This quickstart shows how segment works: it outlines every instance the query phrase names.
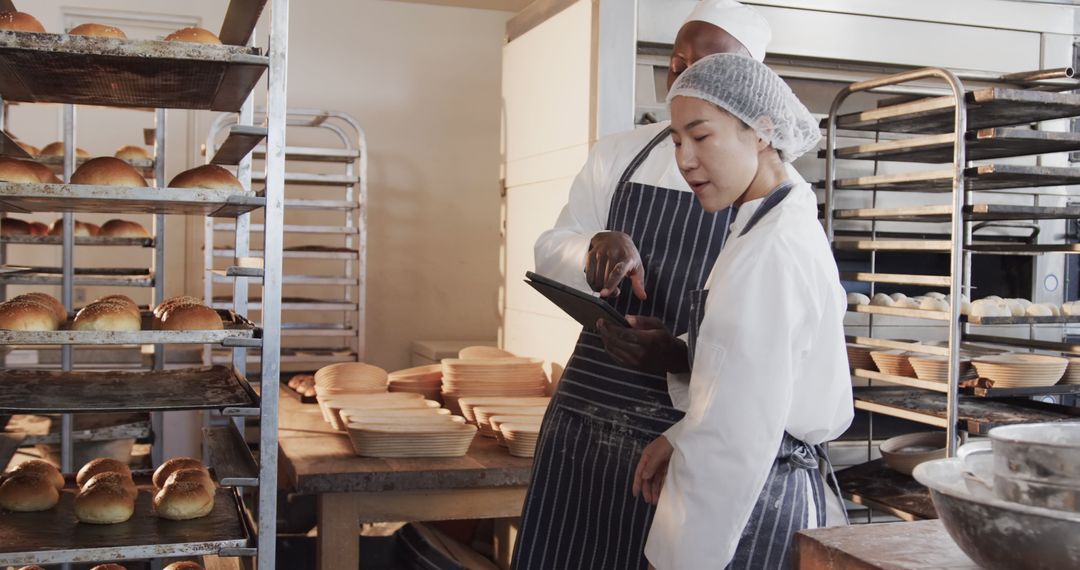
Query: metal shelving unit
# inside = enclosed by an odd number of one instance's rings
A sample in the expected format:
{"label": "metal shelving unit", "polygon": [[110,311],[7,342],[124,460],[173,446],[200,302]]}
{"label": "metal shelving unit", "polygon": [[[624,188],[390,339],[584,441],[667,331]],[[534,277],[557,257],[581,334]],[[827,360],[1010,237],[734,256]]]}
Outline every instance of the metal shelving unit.
{"label": "metal shelving unit", "polygon": [[[0,249],[12,243],[61,245],[63,266],[4,272],[4,283],[61,284],[63,303],[71,312],[74,285],[91,281],[74,267],[74,245],[153,247],[156,263],[139,285],[155,287],[154,303],[164,299],[164,215],[190,215],[236,219],[237,250],[246,248],[250,212],[262,211],[265,231],[259,279],[262,284],[261,330],[246,319],[245,298],[221,311],[224,330],[111,332],[58,331],[48,332],[0,331],[2,346],[59,345],[62,353],[60,370],[3,370],[0,414],[63,413],[61,432],[0,439],[0,459],[16,446],[42,441],[61,441],[62,470],[72,474],[72,441],[146,436],[147,426],[136,422],[104,433],[73,430],[75,414],[106,411],[149,412],[155,437],[163,430],[160,412],[168,410],[215,410],[230,421],[225,429],[207,430],[204,444],[220,486],[214,512],[206,518],[166,524],[154,517],[149,493],[141,493],[133,520],[101,530],[76,524],[70,509],[74,493],[64,492],[59,508],[40,513],[17,513],[0,520],[0,565],[48,564],[207,555],[253,558],[259,568],[275,567],[278,390],[258,386],[278,386],[280,365],[282,230],[284,218],[284,177],[289,0],[231,0],[220,34],[222,46],[139,40],[123,40],[0,31],[0,101],[64,103],[63,180],[68,181],[75,168],[75,104],[156,109],[155,161],[135,166],[152,169],[157,188],[131,188],[61,184],[0,184],[0,212],[63,212],[63,238],[3,239]],[[258,140],[266,140],[264,187],[257,192],[165,188],[165,109],[239,111],[250,118],[254,88],[267,73],[267,116]],[[133,240],[73,238],[74,212],[155,213],[153,238]],[[152,370],[73,370],[75,345],[154,345]],[[166,344],[214,345],[232,349],[237,366],[165,369]],[[250,130],[239,129],[231,151],[240,164],[238,176],[250,189]],[[256,47],[250,39],[267,3],[271,6],[268,50]],[[244,372],[246,348],[261,347],[260,374],[252,380]],[[258,428],[257,456],[243,436],[245,426]],[[4,136],[0,151],[18,154]]]}
{"label": "metal shelving unit", "polygon": [[[991,254],[1035,256],[1080,253],[1079,244],[1039,241],[1037,231],[1028,238],[977,235],[982,223],[993,222],[1079,219],[1080,207],[1040,206],[1041,188],[1080,184],[1080,168],[972,162],[1080,150],[1080,133],[1043,131],[1028,126],[1043,121],[1080,116],[1080,94],[1039,91],[1008,86],[965,91],[962,81],[948,69],[926,68],[852,84],[839,91],[822,126],[828,130],[825,149],[818,155],[826,159],[823,223],[835,250],[869,252],[870,270],[842,274],[844,280],[869,283],[872,295],[881,283],[946,290],[953,300],[972,293],[972,255]],[[871,439],[874,414],[886,415],[947,430],[949,455],[955,454],[957,443],[969,435],[984,435],[996,425],[1070,419],[1080,415],[1078,409],[1033,401],[1034,397],[1077,394],[1077,385],[1029,389],[960,388],[960,343],[992,344],[1015,350],[1039,349],[1080,354],[1080,346],[1062,339],[1053,342],[1035,336],[1039,326],[1080,322],[1078,317],[964,317],[959,302],[952,302],[948,312],[881,306],[850,306],[850,314],[864,315],[868,335],[849,336],[847,341],[879,348],[948,357],[948,383],[932,382],[866,370],[853,370],[853,379],[868,381],[869,387],[854,389],[855,408],[871,413]],[[905,477],[895,481],[877,475],[881,465],[869,464],[838,473],[847,498],[909,520],[927,517],[925,493]],[[840,109],[848,96],[937,77],[948,85],[953,95],[891,102],[870,110],[841,114]],[[947,274],[929,276],[924,268],[912,267],[911,273],[877,273],[878,255],[887,252],[948,254]],[[883,320],[888,324],[921,322],[947,329],[947,341],[938,345],[881,338]],[[924,165],[924,171],[906,168],[904,172],[844,178],[837,177],[838,160],[893,162]],[[949,193],[950,204],[878,207],[885,193]],[[839,129],[875,131],[880,141],[838,148]],[[868,194],[871,207],[837,208],[837,193],[847,191]],[[949,224],[945,234],[897,231],[895,223]],[[1008,338],[982,326],[1027,326],[1027,338]],[[993,199],[1005,192],[1030,198],[1031,205],[993,204]],[[859,228],[836,228],[837,223],[860,223]]]}
{"label": "metal shelving unit", "polygon": [[[303,261],[308,267],[304,272],[287,271],[281,283],[296,296],[283,297],[281,307],[291,318],[283,326],[282,335],[294,339],[318,337],[328,343],[333,338],[342,343],[331,349],[308,349],[292,344],[283,348],[281,359],[293,371],[308,371],[329,363],[362,360],[364,349],[367,188],[367,146],[364,132],[356,120],[344,113],[310,109],[289,109],[286,125],[300,136],[333,140],[326,147],[310,146],[285,147],[285,160],[295,171],[285,172],[286,198],[284,208],[305,223],[286,223],[282,231],[295,242],[283,250],[283,259]],[[233,223],[207,219],[205,229],[205,299],[218,309],[230,306],[238,295],[243,295],[250,311],[261,311],[261,299],[247,297],[247,279],[260,277],[263,267],[248,260],[263,254],[252,242],[221,243],[220,235],[235,231],[245,223],[252,234],[263,233],[266,225],[250,221]],[[265,161],[266,149],[258,137],[261,127],[243,124],[236,115],[225,114],[214,122],[205,147],[209,163],[229,163],[233,158],[233,147],[252,149],[255,160]],[[207,349],[204,359],[206,364],[227,362],[229,355]],[[265,173],[254,170],[251,181],[256,185],[265,181]],[[221,295],[220,285],[233,284],[233,295]],[[318,287],[318,298],[313,298],[312,287]],[[340,318],[327,317],[328,313],[340,313]],[[322,245],[311,245],[310,240],[321,240]],[[266,115],[256,112],[260,120]]]}

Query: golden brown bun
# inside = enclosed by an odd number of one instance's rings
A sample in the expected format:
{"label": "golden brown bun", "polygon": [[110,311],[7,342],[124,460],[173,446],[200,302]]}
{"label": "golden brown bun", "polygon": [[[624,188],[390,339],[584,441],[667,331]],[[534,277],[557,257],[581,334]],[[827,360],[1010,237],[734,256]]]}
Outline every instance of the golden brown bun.
{"label": "golden brown bun", "polygon": [[24,566],[18,569],[19,570],[45,570],[43,567],[35,565],[30,565],[28,566]]}
{"label": "golden brown bun", "polygon": [[42,24],[35,18],[29,14],[15,11],[0,12],[0,30],[44,33],[45,30]]}
{"label": "golden brown bun", "polygon": [[80,488],[92,477],[100,473],[111,472],[117,472],[131,479],[131,469],[126,463],[110,458],[97,458],[85,464],[78,472],[76,478],[76,483]]}
{"label": "golden brown bun", "polygon": [[52,331],[57,329],[58,324],[55,313],[48,305],[29,299],[21,299],[0,303],[0,330],[29,331]]}
{"label": "golden brown bun", "polygon": [[177,296],[165,300],[155,308],[153,312],[155,317],[159,318],[171,308],[178,305],[195,304],[203,303],[201,298],[190,296]]}
{"label": "golden brown bun", "polygon": [[35,156],[40,154],[40,149],[35,146],[25,142],[16,140],[16,144],[25,151],[28,155]]}
{"label": "golden brown bun", "polygon": [[169,182],[168,186],[175,188],[201,188],[242,191],[243,187],[237,178],[224,168],[213,164],[207,164],[180,173]]}
{"label": "golden brown bun", "polygon": [[48,166],[32,160],[21,160],[25,165],[36,174],[40,183],[47,184],[61,184],[62,182]]}
{"label": "golden brown bun", "polygon": [[0,509],[21,512],[31,512],[47,510],[52,508],[58,503],[60,495],[58,490],[47,478],[31,473],[22,473],[7,477],[0,485]]}
{"label": "golden brown bun", "polygon": [[185,457],[176,457],[168,460],[162,463],[155,471],[152,477],[152,482],[156,488],[163,488],[169,476],[175,472],[186,469],[198,469],[203,471],[209,473],[207,469],[203,463],[197,459]]}
{"label": "golden brown bun", "polygon": [[141,316],[141,312],[137,304],[128,296],[120,294],[112,294],[96,299],[92,304],[101,303],[113,303],[122,305],[136,316]]}
{"label": "golden brown bun", "polygon": [[138,494],[138,489],[133,480],[129,477],[117,472],[105,472],[92,476],[82,487],[81,491],[86,491],[98,485],[103,485],[119,487],[128,495],[133,498],[136,498]]}
{"label": "golden brown bun", "polygon": [[171,520],[187,520],[206,516],[212,511],[214,504],[214,495],[208,492],[204,486],[198,482],[187,481],[167,485],[160,490],[154,498],[153,503],[159,517]]}
{"label": "golden brown bun", "polygon": [[127,570],[126,567],[117,564],[111,563],[106,564],[102,564],[96,566],[90,569],[92,570]]}
{"label": "golden brown bun", "polygon": [[27,473],[42,477],[52,484],[59,490],[63,489],[65,485],[65,481],[63,476],[57,467],[45,461],[35,459],[21,463],[10,472],[9,475],[14,475],[22,473]]}
{"label": "golden brown bun", "polygon": [[134,514],[135,498],[121,486],[116,484],[103,483],[92,486],[88,486],[77,495],[74,502],[74,512],[77,519],[81,522],[93,524],[114,524],[127,521]]}
{"label": "golden brown bun", "polygon": [[216,486],[211,477],[205,468],[187,468],[174,471],[169,476],[162,487],[163,488],[175,483],[194,482],[201,485],[212,495],[216,492]]}
{"label": "golden brown bun", "polygon": [[[91,228],[89,224],[75,220],[74,223],[74,237],[88,237],[92,236]],[[53,236],[63,236],[63,218],[55,220],[49,230],[48,235]]]}
{"label": "golden brown bun", "polygon": [[213,309],[203,304],[185,304],[175,305],[162,314],[158,329],[163,330],[222,330],[224,326],[220,315]]}
{"label": "golden brown bun", "polygon": [[105,222],[101,227],[100,235],[107,237],[140,238],[147,238],[151,237],[148,231],[140,224],[131,221],[115,219],[112,219]]}
{"label": "golden brown bun", "polygon": [[141,320],[138,315],[123,303],[112,302],[91,303],[78,312],[72,322],[72,330],[87,331],[141,331]]}
{"label": "golden brown bun", "polygon": [[71,184],[104,185],[134,187],[147,187],[147,183],[141,174],[133,167],[126,162],[114,157],[99,157],[87,161],[75,171],[71,178]]}
{"label": "golden brown bun", "polygon": [[123,31],[115,27],[94,23],[86,23],[75,27],[68,31],[68,35],[74,35],[100,37],[122,39],[128,38]]}
{"label": "golden brown bun", "polygon": [[13,236],[32,235],[30,223],[16,218],[4,218],[0,220],[0,235],[5,236]]}
{"label": "golden brown bun", "polygon": [[205,29],[196,27],[188,27],[176,31],[164,38],[164,41],[171,41],[220,45],[223,44],[215,34]]}
{"label": "golden brown bun", "polygon": [[0,182],[37,184],[41,182],[38,172],[25,161],[11,158],[0,157]]}
{"label": "golden brown bun", "polygon": [[44,236],[48,235],[49,230],[49,226],[41,222],[31,222],[31,235],[40,236]]}
{"label": "golden brown bun", "polygon": [[101,228],[99,225],[91,223],[86,223],[86,226],[91,236],[96,236],[100,235]]}
{"label": "golden brown bun", "polygon": [[204,570],[204,568],[198,564],[193,562],[185,561],[175,562],[163,568],[163,570]]}
{"label": "golden brown bun", "polygon": [[67,311],[64,306],[59,300],[52,296],[41,292],[32,292],[16,296],[12,301],[25,300],[30,300],[48,306],[55,316],[58,323],[61,323],[67,320]]}
{"label": "golden brown bun", "polygon": [[152,155],[144,147],[132,145],[127,145],[120,148],[115,152],[114,157],[124,160],[152,160]]}
{"label": "golden brown bun", "polygon": [[[64,145],[63,141],[57,141],[47,145],[41,149],[39,154],[43,156],[64,156]],[[90,156],[89,152],[81,148],[76,147],[75,153],[77,158],[89,158]]]}

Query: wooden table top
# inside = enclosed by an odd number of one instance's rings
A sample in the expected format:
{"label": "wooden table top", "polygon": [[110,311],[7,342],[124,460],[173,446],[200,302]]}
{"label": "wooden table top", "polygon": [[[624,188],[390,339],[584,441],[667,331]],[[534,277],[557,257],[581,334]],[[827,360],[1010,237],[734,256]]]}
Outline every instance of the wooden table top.
{"label": "wooden table top", "polygon": [[325,422],[317,404],[304,404],[283,392],[280,396],[279,429],[279,466],[282,476],[282,484],[300,493],[314,493],[408,491],[447,489],[464,489],[527,485],[531,477],[532,459],[513,457],[493,439],[477,435],[468,454],[458,458],[415,458],[395,459],[363,458],[355,455],[347,435],[334,429]]}
{"label": "wooden table top", "polygon": [[795,538],[795,569],[804,570],[979,570],[978,566],[967,557],[953,541],[939,520],[858,525],[801,531]]}

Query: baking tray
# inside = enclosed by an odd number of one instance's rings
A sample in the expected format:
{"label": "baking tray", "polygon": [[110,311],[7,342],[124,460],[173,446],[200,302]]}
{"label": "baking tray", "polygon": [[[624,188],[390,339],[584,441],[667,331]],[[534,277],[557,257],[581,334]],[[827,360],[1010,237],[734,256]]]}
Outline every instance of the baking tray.
{"label": "baking tray", "polygon": [[[95,236],[75,236],[74,244],[80,246],[134,246],[150,248],[156,243],[153,237],[142,238]],[[60,246],[64,243],[62,236],[43,236],[21,235],[19,236],[0,236],[0,243],[31,245],[45,245]]]}
{"label": "baking tray", "polygon": [[[283,250],[283,259],[340,259],[347,260],[359,258],[358,250],[341,247],[311,246],[293,246]],[[220,248],[213,251],[215,257],[235,258],[236,254],[234,249]],[[263,250],[250,250],[248,255],[263,258]]]}
{"label": "baking tray", "polygon": [[[1080,133],[1043,131],[1021,128],[1003,128],[971,130],[965,134],[965,147],[966,159],[970,161],[985,160],[1080,150]],[[952,163],[955,137],[951,133],[864,144],[836,149],[835,156],[840,159],[928,163]],[[818,154],[819,158],[826,158],[826,150],[821,150]]]}
{"label": "baking tray", "polygon": [[[75,268],[73,284],[77,286],[145,287],[153,287],[155,280],[151,269],[128,268]],[[26,271],[4,274],[0,274],[0,283],[18,285],[62,285],[62,268],[56,267],[31,267]]]}
{"label": "baking tray", "polygon": [[[308,310],[331,311],[343,311],[354,310],[358,307],[356,301],[340,300],[329,300],[299,297],[282,297],[281,310]],[[232,306],[233,302],[231,297],[215,297],[213,305],[214,308],[224,308]],[[249,310],[262,310],[261,297],[250,297],[248,305]]]}
{"label": "baking tray", "polygon": [[[148,413],[81,414],[73,415],[72,442],[83,442],[114,441],[120,439],[131,439],[142,440],[149,439],[151,435],[151,427]],[[24,445],[51,444],[59,445],[62,441],[59,429],[60,415],[37,415],[19,414],[14,416],[7,428],[7,433],[25,436]]]}
{"label": "baking tray", "polygon": [[892,514],[906,521],[938,518],[928,489],[917,482],[913,478],[888,468],[881,458],[837,471],[835,475],[844,497],[857,504],[866,506]]}
{"label": "baking tray", "polygon": [[[997,164],[987,164],[967,168],[964,172],[965,189],[975,191],[984,191],[1071,185],[1080,184],[1080,168]],[[933,192],[951,192],[953,187],[953,170],[942,170],[867,176],[837,180],[834,185],[835,189]],[[817,186],[824,187],[824,181]]]}
{"label": "baking tray", "polygon": [[[973,204],[964,207],[963,219],[970,221],[997,221],[1020,220],[1066,219],[1080,219],[1080,207],[1047,207],[989,204]],[[952,205],[932,205],[895,208],[838,209],[834,211],[834,220],[862,220],[897,221],[927,223],[946,223],[952,220]]]}
{"label": "baking tray", "polygon": [[214,474],[220,485],[229,487],[250,486],[259,486],[259,468],[250,450],[235,426],[231,421],[228,425],[220,427],[203,427],[203,435],[206,448]]}
{"label": "baking tray", "polygon": [[[6,131],[0,129],[0,156],[22,159],[28,159],[32,157],[21,147],[16,143],[15,139],[10,136]],[[0,7],[1,12],[3,7]]]}
{"label": "baking tray", "polygon": [[266,127],[243,125],[234,125],[226,138],[211,159],[211,164],[226,165],[237,165],[261,142],[267,137],[267,131]]}
{"label": "baking tray", "polygon": [[270,60],[257,48],[235,46],[75,36],[56,34],[0,31],[0,96],[11,101],[66,103],[117,107],[194,109],[236,112],[268,68]]}
{"label": "baking tray", "polygon": [[157,371],[80,371],[10,370],[0,371],[0,383],[4,388],[0,393],[0,413],[61,413],[123,411],[160,411],[241,407],[257,407],[258,399],[248,382],[229,367],[221,366]]}
{"label": "baking tray", "polygon": [[133,518],[123,523],[112,525],[79,524],[74,514],[74,499],[77,491],[71,474],[67,476],[68,486],[61,494],[60,504],[48,511],[29,513],[4,513],[0,518],[0,565],[51,564],[189,556],[219,553],[226,549],[249,547],[252,536],[242,516],[240,500],[231,488],[218,488],[214,508],[208,516],[188,521],[172,521],[160,519],[153,514],[152,500],[154,491],[149,472],[135,472],[135,480],[140,489]]}
{"label": "baking tray", "polygon": [[[320,174],[314,173],[286,172],[284,182],[291,185],[314,186],[351,186],[359,184],[360,180],[358,176],[354,176],[333,174]],[[265,173],[261,172],[252,174],[252,183],[266,183],[266,178]]]}
{"label": "baking tray", "polygon": [[142,311],[143,331],[80,331],[68,330],[46,331],[18,331],[0,330],[0,345],[117,345],[140,344],[220,344],[233,339],[253,339],[261,337],[261,330],[249,320],[229,310],[217,309],[225,328],[221,330],[189,330],[181,331],[153,330],[153,314],[149,311]]}
{"label": "baking tray", "polygon": [[[1027,124],[1049,120],[1080,116],[1080,95],[1004,88],[988,88],[968,92],[965,96],[967,107],[967,126],[969,130]],[[923,134],[950,133],[954,131],[954,107],[952,95],[920,99],[896,105],[841,115],[837,117],[837,126],[842,129]],[[826,127],[828,121],[823,121],[821,126]]]}
{"label": "baking tray", "polygon": [[176,188],[136,188],[132,187],[58,184],[20,184],[0,182],[0,210],[25,213],[36,212],[138,213],[191,214],[218,217],[234,217],[265,206],[265,198],[259,197],[250,191]]}

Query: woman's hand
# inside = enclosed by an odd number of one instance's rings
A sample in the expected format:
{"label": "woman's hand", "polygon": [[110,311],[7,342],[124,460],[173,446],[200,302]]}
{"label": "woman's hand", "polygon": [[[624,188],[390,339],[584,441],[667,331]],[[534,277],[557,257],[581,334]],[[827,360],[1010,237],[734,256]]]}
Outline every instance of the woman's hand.
{"label": "woman's hand", "polygon": [[618,296],[621,290],[620,285],[625,278],[629,278],[635,296],[642,300],[647,299],[644,287],[644,267],[639,253],[630,236],[622,232],[607,231],[598,233],[592,238],[587,256],[585,268],[586,280],[592,289],[599,292],[601,297]]}
{"label": "woman's hand", "polygon": [[648,445],[643,451],[636,469],[632,491],[634,497],[642,496],[647,503],[657,505],[673,450],[674,449],[666,437],[660,436]]}
{"label": "woman's hand", "polygon": [[689,372],[689,363],[686,343],[673,336],[666,328],[663,322],[656,318],[639,316],[628,316],[626,320],[630,323],[631,328],[614,325],[602,319],[596,325],[607,351],[617,363],[640,370],[657,373],[682,373]]}

